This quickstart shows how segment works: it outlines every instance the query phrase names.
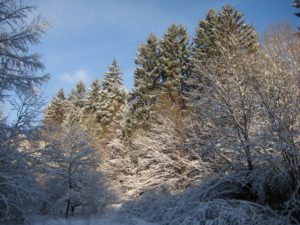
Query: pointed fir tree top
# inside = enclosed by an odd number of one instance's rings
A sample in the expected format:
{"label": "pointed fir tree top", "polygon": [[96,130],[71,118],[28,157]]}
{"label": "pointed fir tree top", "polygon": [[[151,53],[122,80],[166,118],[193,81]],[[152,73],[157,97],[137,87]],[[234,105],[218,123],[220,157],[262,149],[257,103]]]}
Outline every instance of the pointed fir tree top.
{"label": "pointed fir tree top", "polygon": [[81,81],[76,85],[75,89],[71,90],[70,94],[69,95],[69,100],[77,99],[79,98],[83,98],[83,97],[86,92],[86,88],[85,84]]}
{"label": "pointed fir tree top", "polygon": [[64,101],[66,98],[65,97],[64,90],[62,87],[57,93],[54,98],[60,100]]}
{"label": "pointed fir tree top", "polygon": [[101,89],[100,85],[100,81],[97,79],[93,81],[91,85],[90,89],[87,95],[88,97],[86,98],[90,98],[94,99],[98,97],[99,95],[100,89]]}
{"label": "pointed fir tree top", "polygon": [[174,62],[178,61],[181,56],[178,55],[188,55],[189,49],[188,51],[189,45],[189,37],[187,31],[185,27],[181,25],[171,24],[173,25],[170,25],[163,37],[160,41],[159,44],[159,53],[160,59],[165,59],[170,62]]}
{"label": "pointed fir tree top", "polygon": [[97,80],[94,80],[91,85],[86,97],[86,103],[85,105],[87,110],[95,110],[95,106],[100,100],[100,95],[101,87],[100,82],[97,78]]}
{"label": "pointed fir tree top", "polygon": [[242,34],[242,32],[245,34],[250,33],[254,30],[253,29],[252,25],[246,24],[245,23],[243,18],[244,14],[236,10],[231,6],[229,5],[225,5],[227,6],[224,6],[222,11],[218,14],[218,20],[219,24],[223,26],[232,32],[237,32],[238,34]]}
{"label": "pointed fir tree top", "polygon": [[157,44],[157,40],[158,41],[156,36],[152,33],[150,34],[149,35],[147,39],[147,44],[151,46],[151,45],[156,44]]}
{"label": "pointed fir tree top", "polygon": [[181,67],[188,61],[189,53],[189,39],[186,28],[184,27],[185,26],[172,24],[162,38],[159,43],[159,59],[162,67],[169,68],[166,70],[175,71],[176,69],[177,68],[173,68],[178,66],[177,70],[182,70],[179,67]]}
{"label": "pointed fir tree top", "polygon": [[44,117],[45,121],[50,122],[50,121],[60,125],[63,122],[65,114],[65,108],[66,100],[63,88],[61,88],[53,98],[52,100],[46,109],[45,108]]}
{"label": "pointed fir tree top", "polygon": [[150,34],[147,39],[146,43],[139,46],[137,56],[135,60],[135,64],[138,65],[144,66],[149,65],[153,64],[151,62],[158,57],[157,46],[158,48],[158,41],[155,35],[154,34]]}
{"label": "pointed fir tree top", "polygon": [[66,100],[65,93],[64,95],[64,90],[65,89],[61,88],[52,99],[52,100],[49,105],[48,108],[48,110],[55,105],[59,105]]}
{"label": "pointed fir tree top", "polygon": [[156,37],[152,34],[151,33],[148,37],[148,38],[146,43],[139,46],[137,56],[135,60],[135,63],[137,67],[134,73],[134,85],[135,89],[143,89],[142,86],[147,86],[149,87],[155,85],[156,80],[158,82],[159,71],[158,50],[158,41]]}
{"label": "pointed fir tree top", "polygon": [[79,107],[83,107],[84,105],[84,100],[86,96],[86,88],[85,84],[81,81],[76,85],[75,89],[71,90],[70,95],[69,93],[68,99],[74,106]]}
{"label": "pointed fir tree top", "polygon": [[181,42],[187,43],[189,38],[188,39],[187,28],[182,25],[171,24],[168,28],[167,31],[164,35],[161,41],[161,43],[168,42],[175,43],[179,43],[177,44],[183,43]]}
{"label": "pointed fir tree top", "polygon": [[189,58],[190,54],[189,45],[189,38],[185,26],[172,24],[164,35],[159,44],[159,58],[161,70],[162,78],[163,82],[167,80],[170,82],[167,86],[173,85],[171,83],[177,82],[177,86],[180,85],[180,79],[185,76],[189,68],[189,63],[190,65]]}
{"label": "pointed fir tree top", "polygon": [[109,70],[105,73],[104,78],[102,84],[103,91],[104,90],[110,89],[112,86],[116,86],[121,87],[122,85],[122,74],[118,65],[116,59],[113,59],[113,60],[110,66],[109,65]]}
{"label": "pointed fir tree top", "polygon": [[200,21],[197,30],[196,36],[193,40],[193,50],[194,58],[205,58],[219,55],[221,49],[225,49],[231,51],[242,51],[247,50],[249,53],[258,51],[258,38],[256,33],[252,25],[245,24],[243,16],[243,13],[236,10],[230,5],[225,5],[221,11],[217,13],[214,9],[210,9],[205,19]]}

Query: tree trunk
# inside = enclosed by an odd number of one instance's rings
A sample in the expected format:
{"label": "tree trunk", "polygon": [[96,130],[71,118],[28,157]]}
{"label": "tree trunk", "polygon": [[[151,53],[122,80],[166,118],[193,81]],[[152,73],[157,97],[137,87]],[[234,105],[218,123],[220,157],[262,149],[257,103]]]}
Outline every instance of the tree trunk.
{"label": "tree trunk", "polygon": [[[68,218],[69,214],[70,207],[71,203],[71,198],[69,197],[67,201],[67,204],[65,214],[66,219]],[[72,183],[71,174],[71,170],[72,166],[70,162],[68,171],[69,179],[69,188],[71,191],[72,187]]]}
{"label": "tree trunk", "polygon": [[71,211],[73,217],[75,210],[75,206],[71,206]]}
{"label": "tree trunk", "polygon": [[65,218],[67,219],[69,215],[70,203],[70,197],[67,201],[67,204],[65,214]]}
{"label": "tree trunk", "polygon": [[246,153],[248,168],[251,172],[253,169],[253,164],[251,159],[250,148],[249,146],[246,146],[246,150],[245,148]]}

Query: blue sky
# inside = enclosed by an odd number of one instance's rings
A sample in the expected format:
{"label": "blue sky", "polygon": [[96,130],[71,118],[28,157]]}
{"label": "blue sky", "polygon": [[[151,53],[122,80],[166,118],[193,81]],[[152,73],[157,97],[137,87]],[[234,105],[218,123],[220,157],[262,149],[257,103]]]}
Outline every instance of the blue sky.
{"label": "blue sky", "polygon": [[124,76],[124,86],[130,90],[133,84],[134,60],[139,45],[144,42],[149,34],[153,33],[160,38],[171,23],[182,24],[187,27],[190,37],[193,37],[198,21],[204,18],[209,8],[220,10],[225,4],[230,4],[245,14],[245,21],[253,25],[261,35],[270,25],[283,22],[290,22],[295,27],[300,24],[300,19],[292,14],[297,10],[291,6],[293,0],[24,0],[24,2],[37,6],[37,13],[50,22],[51,26],[46,35],[42,37],[41,43],[32,49],[42,55],[42,60],[46,66],[45,72],[51,74],[51,79],[42,89],[48,102],[58,89],[63,87],[67,92],[76,85],[79,80],[83,80],[88,87],[92,80],[102,78],[113,58],[117,59]]}

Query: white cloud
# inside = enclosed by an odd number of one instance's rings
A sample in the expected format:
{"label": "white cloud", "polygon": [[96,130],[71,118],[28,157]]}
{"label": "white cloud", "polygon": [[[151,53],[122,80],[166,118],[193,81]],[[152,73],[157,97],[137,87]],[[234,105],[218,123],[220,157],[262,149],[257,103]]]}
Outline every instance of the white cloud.
{"label": "white cloud", "polygon": [[64,82],[72,83],[76,83],[80,81],[84,82],[88,82],[90,79],[89,72],[83,69],[78,69],[80,70],[75,71],[72,73],[65,73],[60,76],[59,79]]}

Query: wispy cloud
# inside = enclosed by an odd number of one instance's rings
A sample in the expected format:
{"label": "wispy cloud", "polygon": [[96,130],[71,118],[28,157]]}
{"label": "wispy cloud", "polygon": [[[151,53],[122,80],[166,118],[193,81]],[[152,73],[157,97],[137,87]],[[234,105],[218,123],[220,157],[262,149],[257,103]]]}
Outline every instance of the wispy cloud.
{"label": "wispy cloud", "polygon": [[60,76],[59,77],[60,80],[64,82],[71,83],[76,83],[80,81],[84,82],[88,82],[91,78],[89,72],[83,69],[78,69],[80,70],[77,70],[72,73],[65,73]]}

